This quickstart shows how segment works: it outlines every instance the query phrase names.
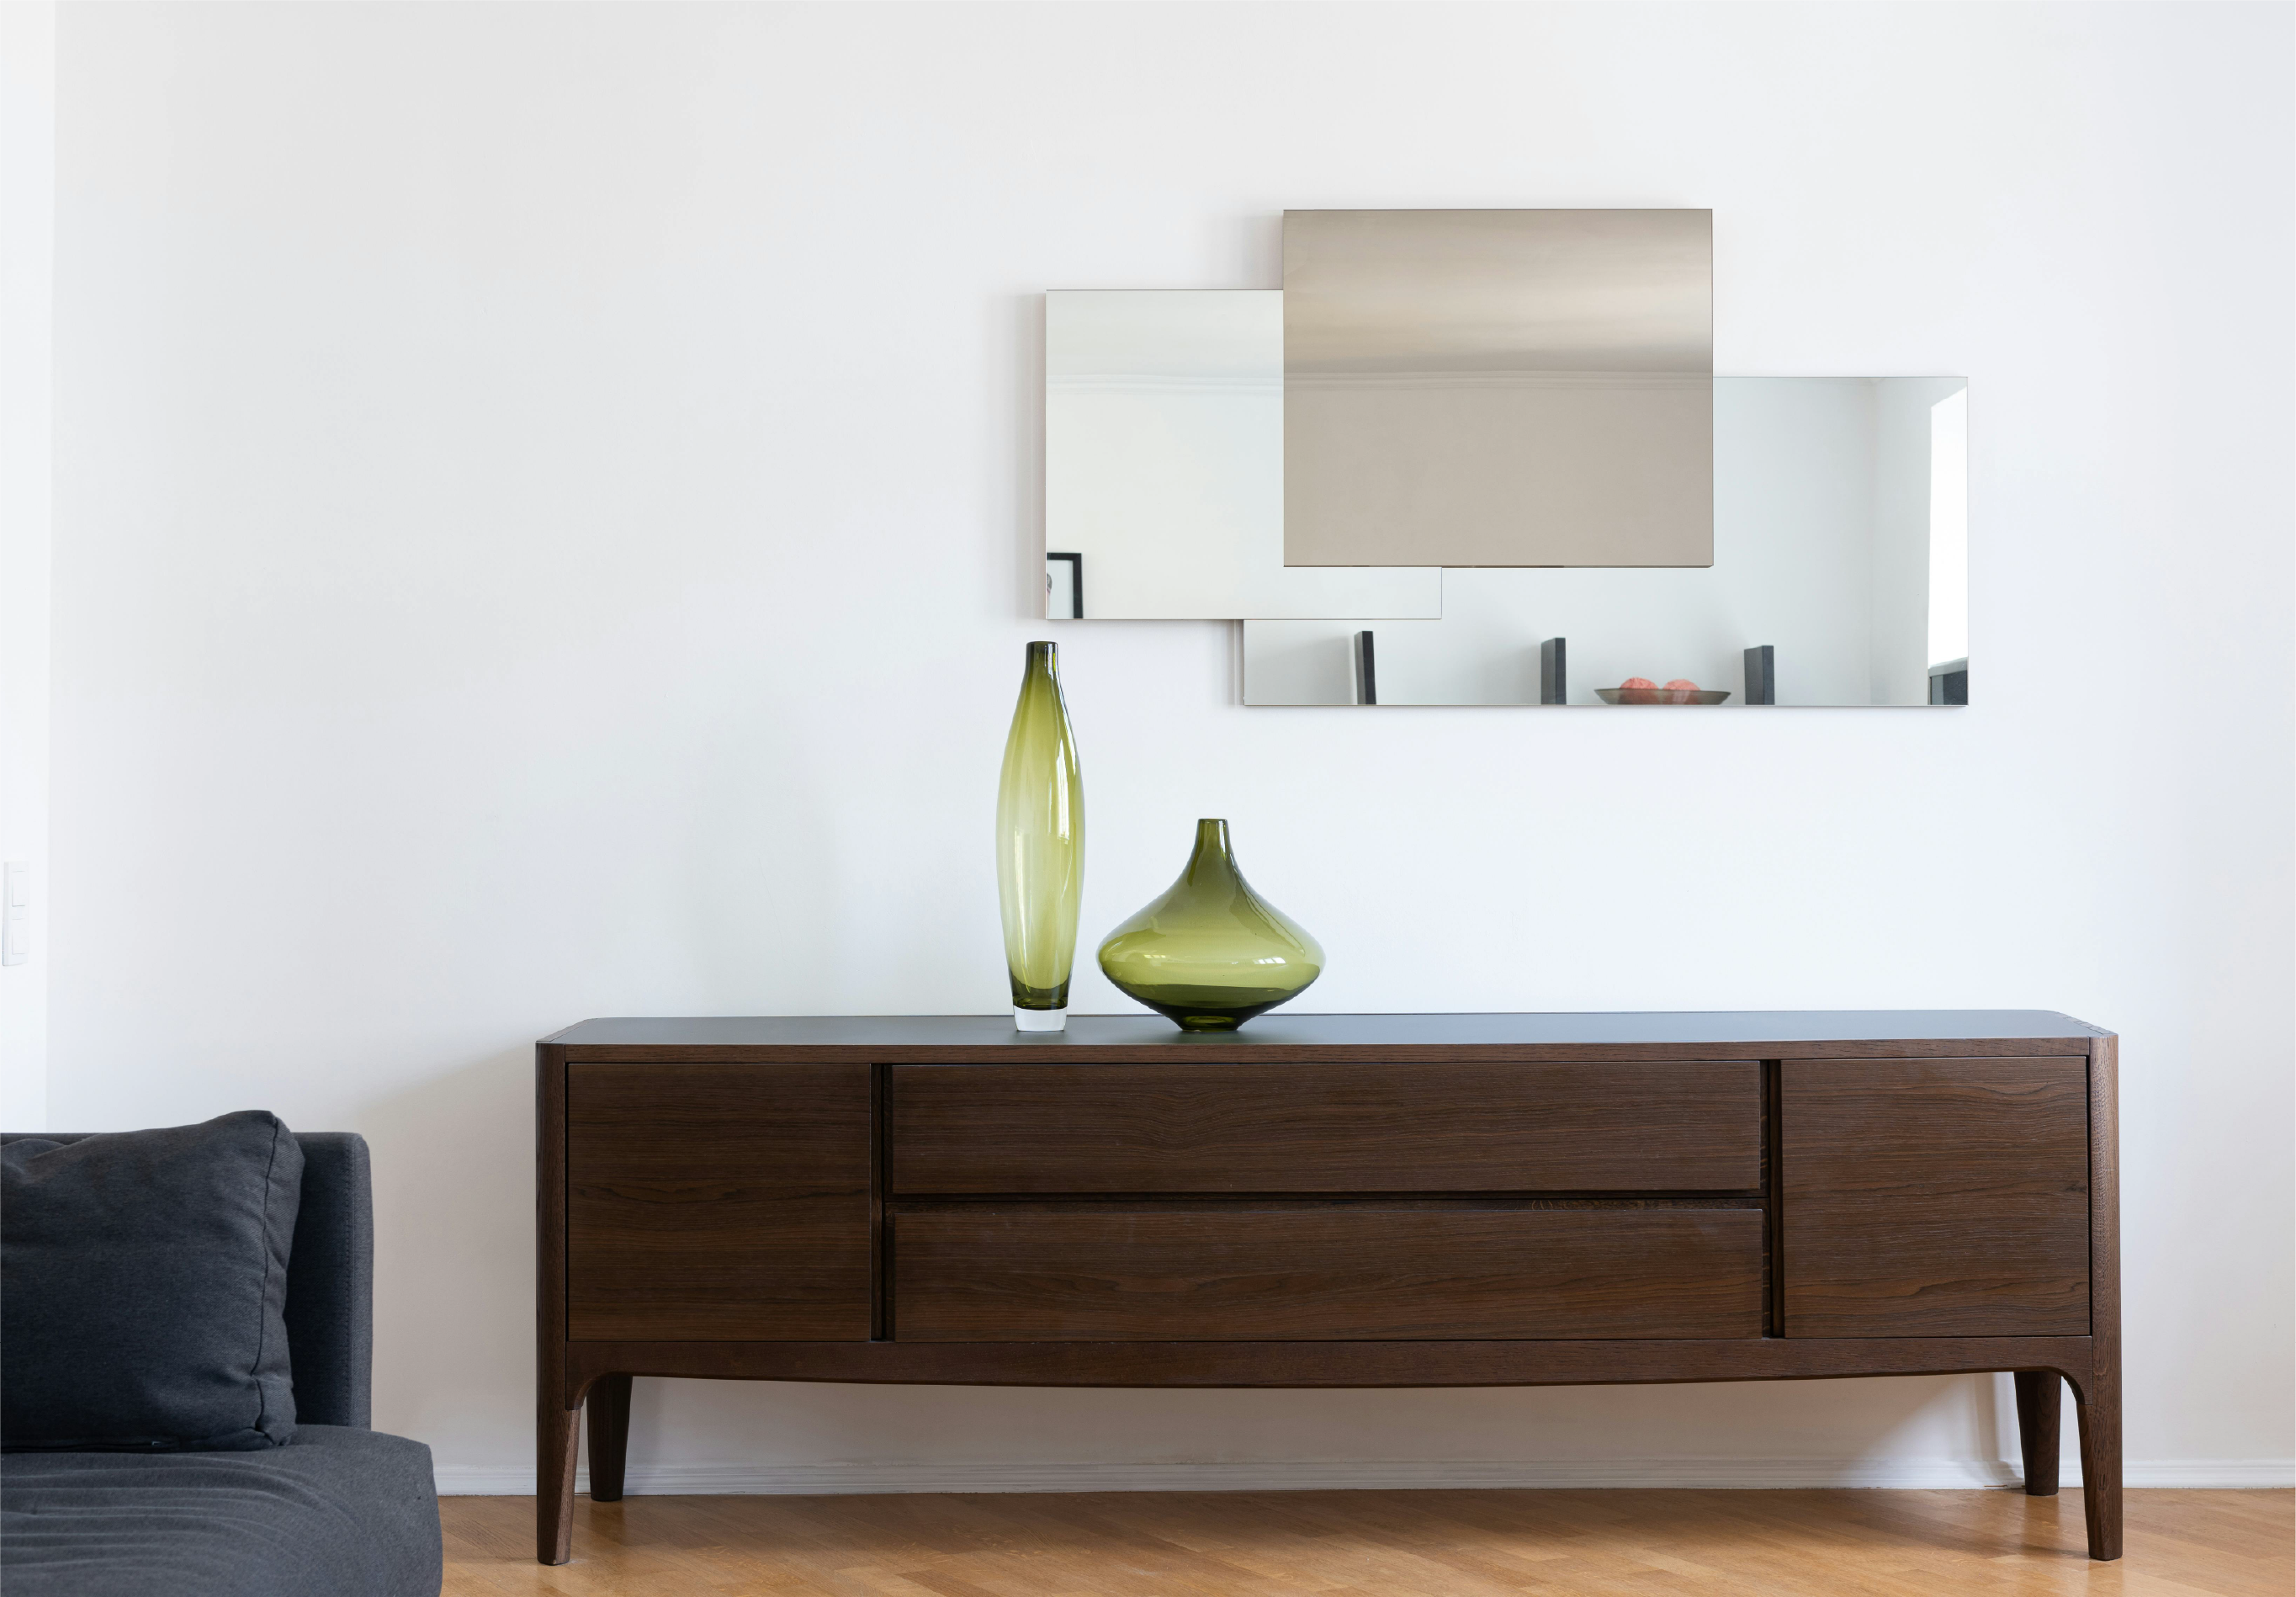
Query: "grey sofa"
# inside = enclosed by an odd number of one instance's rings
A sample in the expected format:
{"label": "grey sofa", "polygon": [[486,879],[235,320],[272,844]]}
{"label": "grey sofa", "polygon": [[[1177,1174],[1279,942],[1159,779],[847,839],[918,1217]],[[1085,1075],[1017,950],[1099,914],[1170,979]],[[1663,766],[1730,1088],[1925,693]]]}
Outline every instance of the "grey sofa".
{"label": "grey sofa", "polygon": [[[373,1217],[368,1147],[356,1134],[295,1134],[305,1160],[283,1306],[298,1426],[289,1445],[253,1452],[33,1452],[0,1454],[0,1585],[12,1597],[434,1597],[442,1584],[441,1536],[429,1449],[418,1442],[371,1430]],[[86,1134],[0,1134],[0,1144],[33,1135],[70,1143]]]}

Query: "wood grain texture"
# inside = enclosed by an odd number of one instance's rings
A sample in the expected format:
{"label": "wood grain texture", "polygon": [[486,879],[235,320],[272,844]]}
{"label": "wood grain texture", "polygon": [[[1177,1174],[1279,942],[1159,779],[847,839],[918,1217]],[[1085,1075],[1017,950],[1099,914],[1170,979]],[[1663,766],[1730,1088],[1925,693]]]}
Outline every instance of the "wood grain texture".
{"label": "wood grain texture", "polygon": [[890,1180],[896,1193],[1281,1192],[1756,1191],[1760,1185],[1761,1085],[1758,1061],[1693,1063],[1401,1064],[1384,1062],[1289,1064],[1168,1062],[1147,1065],[895,1066],[890,1071]]}
{"label": "wood grain texture", "polygon": [[545,1564],[564,1564],[569,1559],[578,1462],[580,1413],[578,1409],[543,1410],[537,1423],[538,1490],[536,1528],[537,1561]]}
{"label": "wood grain texture", "polygon": [[568,1067],[566,1299],[569,1336],[581,1339],[635,1336],[654,1339],[866,1339],[872,1332],[872,1090],[867,1067],[849,1064],[702,1065],[656,1068],[573,1063]]}
{"label": "wood grain texture", "polygon": [[565,1395],[573,1379],[568,1364],[565,1316],[565,1061],[562,1050],[545,1041],[537,1046],[536,1249],[537,1558],[545,1564],[564,1563],[569,1554],[578,1433],[578,1399]]}
{"label": "wood grain texture", "polygon": [[2141,1491],[2129,1495],[2128,1562],[2102,1569],[2081,1557],[2082,1521],[2072,1498],[2031,1498],[2002,1490],[1404,1490],[646,1497],[578,1507],[571,1566],[547,1570],[523,1560],[528,1497],[444,1497],[445,1597],[2289,1597],[2296,1551],[2296,1495],[2284,1491]]}
{"label": "wood grain texture", "polygon": [[1759,1211],[1746,1209],[1431,1211],[1355,1208],[1105,1213],[990,1210],[898,1215],[893,1222],[893,1322],[897,1341],[1166,1340],[1759,1337],[1762,1323]]}
{"label": "wood grain texture", "polygon": [[2122,1557],[2123,1522],[2121,1404],[2117,1365],[2108,1372],[2101,1369],[2089,1382],[2073,1381],[2084,1474],[2083,1500],[2091,1559],[2109,1560]]}
{"label": "wood grain texture", "polygon": [[2013,1380],[2025,1494],[2033,1496],[2050,1496],[2058,1491],[2062,1378],[2053,1372],[2016,1372]]}
{"label": "wood grain texture", "polygon": [[632,1377],[627,1374],[611,1374],[601,1377],[592,1387],[585,1403],[588,1433],[590,1495],[594,1502],[617,1501],[623,1495],[632,1396]]}
{"label": "wood grain texture", "polygon": [[2054,1011],[1671,1011],[1318,1014],[1279,1010],[1232,1034],[1186,1033],[1155,1015],[1070,1015],[1063,1033],[1020,1033],[1000,1015],[651,1018],[588,1020],[545,1039],[578,1061],[816,1056],[891,1063],[972,1058],[986,1062],[1101,1059],[1291,1061],[1324,1058],[1568,1060],[1602,1052],[1624,1057],[1699,1059],[2062,1055],[2084,1053],[2100,1028]]}
{"label": "wood grain texture", "polygon": [[1943,1335],[2040,1336],[2087,1334],[2090,1311],[2089,1140],[2087,1059],[1786,1061],[1782,1068],[1780,1123],[1785,1333],[1790,1337]]}
{"label": "wood grain texture", "polygon": [[1036,1387],[1347,1388],[1686,1383],[2051,1370],[2077,1381],[2094,1362],[2087,1338],[1733,1339],[1692,1340],[1119,1341],[1014,1342],[576,1342],[567,1347],[569,1402],[578,1402],[590,1380],[611,1372],[704,1379]]}
{"label": "wood grain texture", "polygon": [[[1242,1035],[1193,1037],[1149,1019],[1074,1017],[1067,1035],[1024,1036],[989,1017],[585,1022],[537,1049],[537,1550],[545,1563],[568,1555],[578,1411],[594,1385],[593,1443],[612,1444],[629,1375],[941,1384],[1327,1388],[1716,1381],[1997,1371],[2055,1373],[2075,1388],[2092,1556],[2118,1557],[2122,1536],[2114,1038],[2046,1011],[1880,1011],[1846,1014],[1265,1017]],[[906,1332],[890,1297],[904,1262],[876,1221],[970,1237],[1007,1210],[1082,1228],[1140,1219],[1203,1230],[1243,1209],[1282,1213],[1275,1228],[1486,1224],[1678,1224],[1685,1212],[1752,1232],[1732,1282],[1751,1282],[1748,1331],[1594,1335],[1521,1327],[1523,1268],[1490,1238],[1405,1238],[1305,1254],[1261,1224],[1212,1270],[1189,1247],[1109,1270],[1103,1239],[1021,1282],[1062,1316],[1119,1305],[1125,1334],[1189,1301],[1262,1318],[1209,1341],[1201,1313],[1151,1340],[867,1341]],[[1040,1065],[1107,1082],[1118,1072],[1216,1071],[1226,1083],[1337,1065],[1390,1094],[1384,1151],[1346,1113],[1273,1155],[1218,1102],[1179,1137],[1152,1114],[1117,1134],[1166,1185],[1101,1172],[1098,1184],[892,1190],[894,1079],[911,1064],[978,1081]],[[1592,1068],[1614,1088],[1644,1070],[1677,1083],[1735,1069],[1758,1070],[1752,1173],[1637,1184],[1520,1169],[1543,1126],[1521,1102],[1511,1149],[1451,1104],[1452,1126],[1415,1126],[1398,1077],[1466,1068],[1492,1078]],[[1611,1250],[1532,1307],[1545,1314],[1621,1266]],[[1012,1315],[1014,1298],[959,1279],[964,1313]],[[1293,1319],[1303,1265],[1313,1311]],[[1842,1153],[1849,1133],[1866,1134],[1871,1156]],[[1587,1158],[1583,1139],[1560,1139],[1560,1159]],[[1797,1142],[1795,1072],[1810,1134]],[[1272,1182],[1249,1167],[1259,1156],[1287,1172]],[[2069,1123],[2077,1169],[2060,1185]],[[2065,1070],[2083,1107],[2066,1115]]]}
{"label": "wood grain texture", "polygon": [[2118,1037],[2104,1035],[2091,1044],[2088,1077],[2088,1126],[2090,1280],[2093,1364],[2087,1380],[2074,1381],[2083,1459],[2084,1498],[2093,1558],[2120,1558],[2122,1545],[2122,1420],[2118,1141]]}

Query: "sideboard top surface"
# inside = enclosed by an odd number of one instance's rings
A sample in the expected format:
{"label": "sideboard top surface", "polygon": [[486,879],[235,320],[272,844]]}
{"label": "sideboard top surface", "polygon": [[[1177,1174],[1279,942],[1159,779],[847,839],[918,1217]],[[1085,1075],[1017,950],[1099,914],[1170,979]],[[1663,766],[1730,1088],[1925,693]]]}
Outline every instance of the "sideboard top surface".
{"label": "sideboard top surface", "polygon": [[1233,1058],[1292,1049],[1623,1048],[1729,1050],[1737,1057],[1773,1056],[1782,1048],[1804,1056],[1833,1047],[1863,1054],[1881,1045],[1919,1042],[2016,1044],[2015,1052],[2042,1052],[2035,1044],[2062,1042],[2064,1052],[2085,1053],[2090,1039],[2112,1034],[2059,1012],[2030,1010],[1849,1011],[1406,1014],[1281,1014],[1259,1018],[1237,1032],[1190,1034],[1153,1015],[1070,1015],[1064,1033],[1021,1033],[1005,1015],[659,1018],[586,1020],[542,1040],[554,1048],[621,1057],[654,1051],[826,1049],[873,1051],[980,1049],[984,1060],[1085,1055],[1102,1049],[1196,1051]]}

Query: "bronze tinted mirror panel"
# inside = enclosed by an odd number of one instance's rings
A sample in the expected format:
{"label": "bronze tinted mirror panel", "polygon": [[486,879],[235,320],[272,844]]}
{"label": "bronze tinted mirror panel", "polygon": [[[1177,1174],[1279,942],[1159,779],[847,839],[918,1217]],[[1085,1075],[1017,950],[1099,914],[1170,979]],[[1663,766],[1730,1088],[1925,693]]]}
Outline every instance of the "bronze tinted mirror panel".
{"label": "bronze tinted mirror panel", "polygon": [[1317,210],[1284,213],[1283,562],[1290,567],[1704,566],[1712,561],[1711,211],[1652,210]]}

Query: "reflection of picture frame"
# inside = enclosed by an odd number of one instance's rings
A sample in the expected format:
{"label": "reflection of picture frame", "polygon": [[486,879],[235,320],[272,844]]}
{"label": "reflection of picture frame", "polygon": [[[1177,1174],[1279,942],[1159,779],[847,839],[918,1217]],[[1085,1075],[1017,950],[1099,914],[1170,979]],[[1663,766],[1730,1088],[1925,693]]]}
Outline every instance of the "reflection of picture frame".
{"label": "reflection of picture frame", "polygon": [[1081,553],[1046,553],[1046,617],[1056,619],[1082,619],[1085,616]]}

